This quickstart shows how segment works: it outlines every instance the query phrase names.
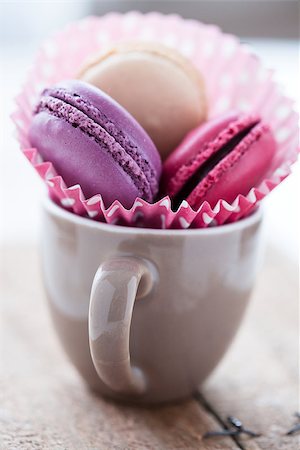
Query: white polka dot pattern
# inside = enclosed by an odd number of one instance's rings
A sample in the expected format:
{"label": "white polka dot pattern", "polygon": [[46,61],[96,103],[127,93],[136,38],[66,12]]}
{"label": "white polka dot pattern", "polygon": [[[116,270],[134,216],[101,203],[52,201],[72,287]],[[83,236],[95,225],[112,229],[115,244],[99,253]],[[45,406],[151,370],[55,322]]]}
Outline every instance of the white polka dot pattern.
{"label": "white polka dot pattern", "polygon": [[[16,109],[12,116],[16,126],[17,135],[23,152],[46,184],[53,199],[63,207],[90,219],[109,223],[158,228],[200,228],[219,225],[238,220],[251,212],[262,199],[290,173],[290,167],[298,154],[298,115],[293,109],[292,101],[284,96],[279,88],[272,80],[272,74],[262,66],[258,59],[253,57],[252,50],[239,44],[236,38],[221,33],[217,27],[209,26],[193,21],[185,21],[174,15],[166,16],[154,13],[144,15],[134,12],[123,15],[112,13],[101,18],[91,17],[70,25],[43,45],[21,93],[16,97]],[[195,63],[196,67],[203,73],[207,88],[211,117],[221,113],[231,108],[258,113],[269,122],[275,133],[281,162],[279,166],[274,168],[274,174],[258,186],[251,189],[247,196],[240,195],[230,204],[221,199],[213,209],[206,201],[196,211],[184,200],[176,212],[172,210],[171,202],[168,196],[150,205],[142,199],[136,199],[131,209],[127,210],[117,201],[105,209],[100,193],[86,200],[79,184],[68,188],[62,178],[50,162],[44,162],[36,150],[29,147],[27,132],[30,122],[33,108],[42,89],[62,79],[74,77],[82,63],[92,55],[106,48],[112,42],[135,37],[147,41],[154,40],[176,48]]]}

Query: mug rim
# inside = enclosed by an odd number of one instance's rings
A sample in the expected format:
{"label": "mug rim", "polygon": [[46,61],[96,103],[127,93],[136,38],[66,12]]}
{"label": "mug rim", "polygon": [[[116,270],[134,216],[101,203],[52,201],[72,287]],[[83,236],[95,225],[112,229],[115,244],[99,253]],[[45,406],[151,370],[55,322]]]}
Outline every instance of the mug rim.
{"label": "mug rim", "polygon": [[235,222],[212,227],[202,228],[172,229],[166,229],[144,228],[110,224],[103,222],[97,222],[87,217],[83,217],[67,210],[58,205],[48,196],[44,196],[42,203],[43,210],[62,219],[84,227],[117,233],[120,232],[131,234],[150,235],[182,235],[186,234],[191,235],[211,235],[221,233],[227,233],[246,228],[262,220],[263,213],[263,209],[261,205],[250,215]]}

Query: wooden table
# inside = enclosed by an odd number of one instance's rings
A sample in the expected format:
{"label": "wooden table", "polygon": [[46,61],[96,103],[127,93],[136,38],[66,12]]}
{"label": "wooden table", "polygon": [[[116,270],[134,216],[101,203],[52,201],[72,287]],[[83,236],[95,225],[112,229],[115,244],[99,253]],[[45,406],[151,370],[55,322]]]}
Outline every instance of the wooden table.
{"label": "wooden table", "polygon": [[[184,403],[148,409],[114,404],[92,395],[87,389],[63,353],[52,329],[42,288],[36,248],[2,248],[1,255],[1,298],[2,308],[1,341],[3,345],[1,356],[0,415],[0,449],[49,449],[57,450],[114,449],[118,450],[153,449],[204,449],[287,450],[300,448],[299,435],[285,436],[286,431],[296,422],[293,413],[298,409],[298,388],[297,373],[298,367],[297,346],[299,336],[297,306],[298,287],[297,267],[269,249],[244,323],[234,343],[222,362],[198,395]],[[260,438],[251,439],[241,436],[236,440],[230,437],[203,439],[203,435],[208,431],[222,429],[228,415],[237,416],[247,427],[263,434]]]}

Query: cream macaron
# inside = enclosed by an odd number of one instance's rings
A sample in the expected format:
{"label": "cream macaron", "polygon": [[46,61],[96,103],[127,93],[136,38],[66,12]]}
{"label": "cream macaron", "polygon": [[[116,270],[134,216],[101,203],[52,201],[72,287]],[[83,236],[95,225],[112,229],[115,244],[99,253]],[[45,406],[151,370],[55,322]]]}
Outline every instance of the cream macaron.
{"label": "cream macaron", "polygon": [[207,114],[206,98],[203,77],[193,64],[178,52],[161,44],[141,42],[129,42],[116,44],[110,49],[90,60],[81,68],[78,78],[99,88],[108,94],[124,107],[137,120],[150,136],[157,147],[163,160],[179,144],[188,132],[205,121]]}

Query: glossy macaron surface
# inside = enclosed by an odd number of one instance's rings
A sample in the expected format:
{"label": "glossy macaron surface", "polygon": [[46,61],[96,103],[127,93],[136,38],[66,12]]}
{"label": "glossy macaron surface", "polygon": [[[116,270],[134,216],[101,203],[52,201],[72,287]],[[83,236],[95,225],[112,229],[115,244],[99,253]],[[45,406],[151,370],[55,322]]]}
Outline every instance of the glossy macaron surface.
{"label": "glossy macaron surface", "polygon": [[29,132],[29,137],[32,145],[37,148],[43,159],[52,162],[57,172],[61,175],[68,186],[80,184],[86,197],[90,197],[96,194],[101,194],[106,205],[110,204],[118,198],[127,208],[131,206],[137,196],[151,202],[157,193],[161,166],[160,157],[152,141],[141,127],[129,113],[112,99],[98,89],[83,82],[69,80],[44,91],[35,112]]}
{"label": "glossy macaron surface", "polygon": [[165,163],[162,182],[163,186],[163,191],[171,197],[176,209],[185,198],[195,210],[206,200],[213,208],[221,198],[230,203],[240,194],[247,195],[251,188],[258,185],[267,174],[276,150],[276,143],[269,127],[256,117],[241,115],[233,112],[207,122],[205,125],[192,131],[172,154]]}

